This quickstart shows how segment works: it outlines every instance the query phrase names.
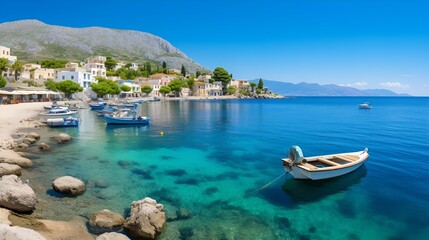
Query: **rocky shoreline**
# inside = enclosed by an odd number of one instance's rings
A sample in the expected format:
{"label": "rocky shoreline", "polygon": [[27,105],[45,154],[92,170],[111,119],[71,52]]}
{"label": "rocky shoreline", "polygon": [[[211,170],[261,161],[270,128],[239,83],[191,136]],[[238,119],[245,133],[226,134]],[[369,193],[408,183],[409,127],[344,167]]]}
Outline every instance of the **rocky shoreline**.
{"label": "rocky shoreline", "polygon": [[[163,230],[167,220],[163,205],[148,197],[131,203],[131,211],[129,216],[124,216],[106,209],[97,211],[86,217],[73,217],[66,221],[48,220],[35,215],[34,212],[42,202],[40,202],[35,191],[31,187],[31,179],[20,179],[21,172],[32,168],[33,162],[28,158],[32,155],[24,149],[37,147],[38,151],[50,151],[52,144],[64,144],[72,141],[71,137],[64,132],[50,137],[53,141],[48,143],[42,142],[39,134],[30,130],[45,126],[43,124],[26,116],[27,127],[31,132],[15,132],[8,138],[1,137],[0,142],[0,239],[21,239],[25,240],[54,239],[95,239],[99,240],[116,239],[155,239]],[[51,189],[64,197],[70,197],[79,198],[79,195],[84,194],[86,187],[84,182],[72,176],[64,176],[56,179],[52,182]],[[89,182],[86,184],[98,184]]]}

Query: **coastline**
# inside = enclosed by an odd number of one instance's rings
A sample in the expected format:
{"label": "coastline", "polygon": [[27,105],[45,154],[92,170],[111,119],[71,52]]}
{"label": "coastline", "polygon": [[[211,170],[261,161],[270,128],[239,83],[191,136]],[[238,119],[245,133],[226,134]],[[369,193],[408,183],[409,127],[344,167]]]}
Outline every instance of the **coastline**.
{"label": "coastline", "polygon": [[[94,239],[85,225],[85,220],[76,216],[67,221],[58,221],[46,219],[42,219],[34,215],[32,212],[23,214],[7,208],[0,206],[0,224],[3,224],[2,229],[9,229],[5,231],[14,231],[18,232],[26,239],[51,239],[55,240],[64,239]],[[38,120],[37,116],[42,110],[44,105],[51,104],[46,102],[38,102],[34,103],[24,103],[9,105],[0,105],[0,154],[2,158],[14,159],[25,159],[31,163],[32,161],[26,158],[16,151],[16,144],[13,135],[23,129],[29,130],[38,128],[41,124]],[[31,168],[32,163],[28,166],[22,170]]]}

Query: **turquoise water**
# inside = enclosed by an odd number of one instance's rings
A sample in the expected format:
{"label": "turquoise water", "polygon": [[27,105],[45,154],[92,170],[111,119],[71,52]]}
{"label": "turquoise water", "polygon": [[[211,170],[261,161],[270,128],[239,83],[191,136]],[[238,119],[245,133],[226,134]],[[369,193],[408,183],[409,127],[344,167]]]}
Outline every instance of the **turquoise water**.
{"label": "turquoise water", "polygon": [[[335,97],[315,98],[308,97],[279,100],[183,101],[145,103],[139,109],[152,119],[149,127],[106,127],[104,120],[89,110],[80,110],[82,121],[80,128],[56,129],[42,129],[43,141],[49,141],[48,134],[63,131],[73,136],[73,143],[64,145],[51,144],[55,149],[48,154],[38,153],[33,159],[35,166],[24,174],[40,198],[35,215],[55,219],[67,220],[77,215],[87,218],[91,212],[106,208],[127,215],[131,202],[148,196],[165,205],[169,221],[160,239],[428,239],[429,232],[429,98],[339,98]],[[370,157],[364,166],[345,176],[317,182],[297,180],[284,176],[261,191],[257,190],[284,172],[280,161],[291,145],[299,145],[307,156],[369,149]],[[84,195],[74,198],[63,197],[51,190],[52,180],[63,175],[69,175],[84,179],[88,188]],[[374,108],[370,110],[359,110],[357,105],[366,101],[372,102]],[[173,214],[179,209],[190,214]]]}

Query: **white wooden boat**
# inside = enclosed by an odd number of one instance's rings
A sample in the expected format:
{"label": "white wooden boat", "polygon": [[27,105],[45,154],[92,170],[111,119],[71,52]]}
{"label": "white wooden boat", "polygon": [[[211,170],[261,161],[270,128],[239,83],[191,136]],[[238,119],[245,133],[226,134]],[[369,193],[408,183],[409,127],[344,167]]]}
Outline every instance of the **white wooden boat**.
{"label": "white wooden boat", "polygon": [[346,174],[355,170],[361,166],[369,156],[367,147],[364,151],[344,153],[325,155],[308,157],[304,157],[302,151],[299,146],[292,146],[289,152],[289,158],[285,158],[281,159],[286,172],[291,173],[295,179],[306,179],[317,180],[331,178]]}
{"label": "white wooden boat", "polygon": [[71,116],[77,113],[77,111],[72,111],[66,107],[56,107],[58,108],[54,108],[49,111],[44,113],[40,113],[39,115],[42,122],[47,122],[47,119],[62,118],[66,117]]}

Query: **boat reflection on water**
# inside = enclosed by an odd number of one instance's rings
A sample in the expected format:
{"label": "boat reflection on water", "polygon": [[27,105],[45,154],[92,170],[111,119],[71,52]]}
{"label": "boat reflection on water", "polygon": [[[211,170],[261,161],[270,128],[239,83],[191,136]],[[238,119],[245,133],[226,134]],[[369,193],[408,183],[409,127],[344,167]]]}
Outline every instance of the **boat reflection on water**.
{"label": "boat reflection on water", "polygon": [[293,179],[290,175],[288,178],[280,188],[268,188],[259,192],[262,198],[275,205],[287,207],[291,207],[320,200],[334,194],[346,191],[347,190],[355,185],[359,184],[362,179],[366,176],[367,172],[366,166],[363,165],[351,173],[339,177],[315,181],[309,180],[299,180]]}

